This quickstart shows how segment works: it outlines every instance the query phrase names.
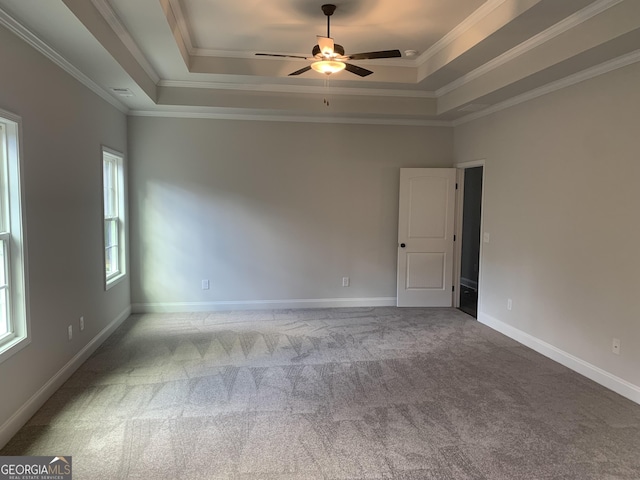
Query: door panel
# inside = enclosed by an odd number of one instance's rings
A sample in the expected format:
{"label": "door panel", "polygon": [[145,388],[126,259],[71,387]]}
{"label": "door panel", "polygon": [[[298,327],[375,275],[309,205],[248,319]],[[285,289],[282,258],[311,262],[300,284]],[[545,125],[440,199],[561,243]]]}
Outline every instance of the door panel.
{"label": "door panel", "polygon": [[445,255],[438,253],[407,253],[407,271],[406,288],[410,290],[417,289],[443,289],[445,278],[444,272],[445,260]]}
{"label": "door panel", "polygon": [[398,285],[397,300],[398,306],[452,306],[453,242],[455,194],[455,169],[401,169],[400,182],[398,253]]}
{"label": "door panel", "polygon": [[407,239],[420,238],[444,238],[446,234],[446,218],[442,215],[446,208],[447,198],[447,179],[438,177],[417,177],[413,178],[409,178],[409,210],[407,218],[408,226],[407,235]]}

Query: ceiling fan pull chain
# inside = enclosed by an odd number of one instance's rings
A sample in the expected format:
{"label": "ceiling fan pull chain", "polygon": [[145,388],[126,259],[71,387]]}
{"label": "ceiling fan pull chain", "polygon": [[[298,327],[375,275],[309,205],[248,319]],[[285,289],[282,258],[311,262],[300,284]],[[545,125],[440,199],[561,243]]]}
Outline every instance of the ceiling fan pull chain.
{"label": "ceiling fan pull chain", "polygon": [[[325,78],[324,83],[325,89],[325,93],[327,93],[329,88],[329,79],[327,78]],[[327,100],[328,95],[325,95],[325,97],[323,101],[326,106],[329,107],[330,104],[328,98]]]}

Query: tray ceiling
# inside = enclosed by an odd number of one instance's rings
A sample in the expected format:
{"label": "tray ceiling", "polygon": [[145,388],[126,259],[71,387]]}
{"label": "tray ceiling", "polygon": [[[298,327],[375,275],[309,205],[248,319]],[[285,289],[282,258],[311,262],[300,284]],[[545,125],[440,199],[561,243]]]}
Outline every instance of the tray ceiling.
{"label": "tray ceiling", "polygon": [[[326,19],[320,8],[323,2],[287,0],[229,2],[217,0],[0,0],[0,21],[98,92],[131,114],[168,114],[286,119],[333,120],[418,124],[448,123],[504,104],[550,86],[637,61],[640,42],[640,3],[635,0],[481,0],[351,0],[335,1],[337,9],[331,20],[331,36],[350,53],[397,49],[404,53],[401,58],[351,61],[375,73],[362,78],[345,71],[326,77],[312,70],[294,78],[287,75],[311,63],[304,59],[255,56],[256,52],[309,56],[317,35],[326,35]],[[330,96],[329,107],[323,100]]]}

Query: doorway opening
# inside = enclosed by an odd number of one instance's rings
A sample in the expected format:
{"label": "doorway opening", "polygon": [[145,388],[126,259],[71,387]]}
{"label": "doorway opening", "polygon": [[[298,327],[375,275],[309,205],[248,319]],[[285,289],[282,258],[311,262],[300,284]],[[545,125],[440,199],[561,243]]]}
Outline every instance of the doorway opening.
{"label": "doorway opening", "polygon": [[478,303],[481,233],[482,205],[483,165],[464,169],[464,175],[462,224],[460,274],[459,309],[477,319]]}

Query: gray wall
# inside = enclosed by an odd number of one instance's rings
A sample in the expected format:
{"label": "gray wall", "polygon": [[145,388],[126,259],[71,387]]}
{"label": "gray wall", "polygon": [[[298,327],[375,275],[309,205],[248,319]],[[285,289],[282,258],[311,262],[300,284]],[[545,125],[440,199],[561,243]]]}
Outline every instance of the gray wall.
{"label": "gray wall", "polygon": [[[134,304],[161,303],[168,308],[191,310],[217,308],[216,302],[346,298],[375,299],[395,297],[399,167],[443,167],[452,166],[452,128],[373,126],[131,117],[129,121],[132,246],[132,300]],[[211,290],[201,290],[201,279],[211,280]],[[350,288],[340,286],[343,275],[351,278]],[[185,302],[201,302],[205,305],[179,305]]]}
{"label": "gray wall", "polygon": [[[486,158],[485,182],[484,231],[490,233],[490,243],[483,245],[480,318],[490,316],[640,387],[640,315],[638,310],[640,225],[638,214],[640,202],[640,141],[638,115],[640,111],[640,64],[635,64],[455,128],[456,160],[460,162]],[[612,355],[611,346],[614,337],[622,340],[621,355]],[[513,311],[506,310],[507,298],[513,298]]]}
{"label": "gray wall", "polygon": [[[0,427],[96,335],[130,305],[130,287],[128,279],[105,293],[103,285],[101,143],[123,152],[126,148],[126,117],[12,34],[0,27],[0,108],[22,116],[23,166],[25,201],[31,329],[32,343],[0,365],[0,384],[2,388],[0,407]],[[74,340],[67,341],[67,325],[74,323]],[[86,327],[82,333],[78,331],[79,315],[85,315]]]}

